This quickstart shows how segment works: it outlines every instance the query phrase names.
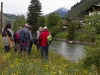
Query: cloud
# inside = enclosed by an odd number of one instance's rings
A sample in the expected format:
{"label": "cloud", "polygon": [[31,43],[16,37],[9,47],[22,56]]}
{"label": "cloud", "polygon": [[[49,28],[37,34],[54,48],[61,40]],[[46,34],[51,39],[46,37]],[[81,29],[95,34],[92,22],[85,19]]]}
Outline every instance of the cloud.
{"label": "cloud", "polygon": [[[30,1],[32,0],[0,0],[2,3],[3,1],[3,11],[6,13],[18,13],[16,12],[21,13],[27,13],[28,7],[30,5]],[[42,9],[43,13],[46,13],[44,14],[49,13],[61,7],[66,6],[67,9],[70,9],[71,7],[72,6],[81,0],[39,0],[42,6]]]}
{"label": "cloud", "polygon": [[46,0],[40,0],[40,1],[42,5],[42,9],[44,13],[48,13],[53,11],[61,7],[66,6],[67,9],[70,9],[71,7],[72,6],[81,0],[48,0],[50,1]]}

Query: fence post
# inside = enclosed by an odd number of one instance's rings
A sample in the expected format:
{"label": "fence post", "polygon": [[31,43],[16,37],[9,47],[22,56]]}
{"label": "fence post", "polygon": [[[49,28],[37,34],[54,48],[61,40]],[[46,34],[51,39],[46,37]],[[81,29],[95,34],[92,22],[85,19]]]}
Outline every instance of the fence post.
{"label": "fence post", "polygon": [[3,23],[3,2],[1,2],[1,8],[0,19],[0,33],[2,33],[2,29]]}

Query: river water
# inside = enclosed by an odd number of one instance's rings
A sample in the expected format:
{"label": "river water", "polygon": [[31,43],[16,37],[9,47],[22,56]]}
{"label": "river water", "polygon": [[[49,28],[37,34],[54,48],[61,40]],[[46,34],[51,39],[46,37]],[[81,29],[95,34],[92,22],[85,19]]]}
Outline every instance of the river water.
{"label": "river water", "polygon": [[58,53],[72,61],[76,61],[76,62],[80,60],[85,54],[85,50],[84,49],[85,45],[79,44],[74,44],[76,43],[72,44],[68,43],[65,41],[61,41],[53,40],[49,48],[49,50],[51,50],[55,52],[56,53]]}

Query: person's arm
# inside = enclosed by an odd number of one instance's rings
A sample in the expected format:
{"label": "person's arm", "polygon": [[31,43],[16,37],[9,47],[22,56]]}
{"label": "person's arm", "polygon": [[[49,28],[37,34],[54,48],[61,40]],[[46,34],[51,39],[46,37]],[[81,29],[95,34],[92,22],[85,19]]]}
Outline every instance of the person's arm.
{"label": "person's arm", "polygon": [[7,35],[8,35],[11,39],[12,35],[9,30],[6,30]]}
{"label": "person's arm", "polygon": [[29,38],[31,42],[32,40],[32,34],[30,30],[29,32]]}
{"label": "person's arm", "polygon": [[38,41],[39,39],[40,34],[38,30],[37,32],[37,36],[36,37]]}

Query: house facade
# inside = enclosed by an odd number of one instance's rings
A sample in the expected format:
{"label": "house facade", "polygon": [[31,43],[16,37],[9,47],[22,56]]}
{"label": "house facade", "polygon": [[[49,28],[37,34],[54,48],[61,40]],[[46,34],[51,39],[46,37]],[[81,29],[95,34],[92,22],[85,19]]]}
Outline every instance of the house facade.
{"label": "house facade", "polygon": [[96,13],[99,14],[100,14],[100,5],[97,5],[95,4],[93,5],[85,11],[88,12],[89,12],[89,16],[90,16]]}

